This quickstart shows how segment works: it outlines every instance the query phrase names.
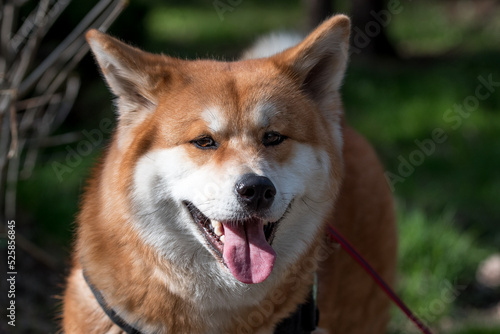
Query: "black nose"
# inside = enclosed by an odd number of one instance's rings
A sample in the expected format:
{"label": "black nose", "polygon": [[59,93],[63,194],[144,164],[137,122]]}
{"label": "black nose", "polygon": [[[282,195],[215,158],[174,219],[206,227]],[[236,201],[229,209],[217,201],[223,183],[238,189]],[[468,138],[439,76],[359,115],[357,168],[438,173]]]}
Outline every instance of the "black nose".
{"label": "black nose", "polygon": [[239,200],[246,208],[255,212],[261,211],[270,208],[274,200],[276,193],[276,189],[270,179],[266,177],[253,174],[245,174],[236,185],[235,189]]}

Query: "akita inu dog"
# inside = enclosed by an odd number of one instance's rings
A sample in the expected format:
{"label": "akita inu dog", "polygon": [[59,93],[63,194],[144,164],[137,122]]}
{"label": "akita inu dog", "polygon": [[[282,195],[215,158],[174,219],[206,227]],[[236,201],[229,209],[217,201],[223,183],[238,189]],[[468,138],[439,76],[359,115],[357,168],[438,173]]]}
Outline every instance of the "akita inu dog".
{"label": "akita inu dog", "polygon": [[315,306],[319,311],[318,333],[384,333],[388,319],[389,300],[353,260],[326,236],[326,225],[332,224],[363,253],[385,280],[392,282],[395,274],[396,236],[391,195],[380,164],[371,146],[345,123],[339,91],[348,59],[350,20],[340,14],[327,20],[298,44],[268,57],[230,62],[207,60],[188,61],[143,52],[95,30],[88,31],[87,38],[108,85],[117,98],[118,126],[108,149],[89,182],[77,221],[78,225],[74,263],[64,296],[63,329],[65,333],[306,333],[315,330]]}

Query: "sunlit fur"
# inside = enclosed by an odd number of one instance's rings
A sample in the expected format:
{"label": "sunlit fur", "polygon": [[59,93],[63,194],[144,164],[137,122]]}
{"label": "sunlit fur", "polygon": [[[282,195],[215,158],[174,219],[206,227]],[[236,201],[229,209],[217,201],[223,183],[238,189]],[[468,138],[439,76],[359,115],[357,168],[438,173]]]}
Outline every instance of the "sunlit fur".
{"label": "sunlit fur", "polygon": [[[366,256],[383,277],[392,282],[395,263],[395,236],[392,201],[380,164],[368,143],[345,124],[339,91],[347,62],[350,20],[341,14],[326,21],[296,46],[286,49],[295,39],[286,40],[281,46],[284,50],[265,59],[257,49],[247,52],[255,58],[232,62],[220,62],[208,60],[187,61],[143,52],[97,31],[89,31],[87,38],[106,81],[117,98],[118,126],[108,149],[89,182],[79,215],[74,263],[65,292],[63,328],[65,333],[111,333],[119,330],[103,313],[82,277],[82,269],[109,304],[122,318],[145,333],[272,333],[275,326],[305,300],[317,269],[322,333],[383,333],[388,319],[388,302],[366,275],[334,244],[328,241],[325,232],[326,224],[335,224]],[[189,201],[211,220],[237,222],[249,215],[236,197],[235,184],[248,172],[268,177],[277,189],[273,205],[261,217],[267,222],[279,222],[272,245],[277,255],[272,273],[263,283],[245,284],[235,279],[213,252],[183,203]],[[282,134],[286,139],[277,146],[265,146],[262,138],[270,131]],[[217,145],[207,150],[192,143],[201,136],[210,136]]]}

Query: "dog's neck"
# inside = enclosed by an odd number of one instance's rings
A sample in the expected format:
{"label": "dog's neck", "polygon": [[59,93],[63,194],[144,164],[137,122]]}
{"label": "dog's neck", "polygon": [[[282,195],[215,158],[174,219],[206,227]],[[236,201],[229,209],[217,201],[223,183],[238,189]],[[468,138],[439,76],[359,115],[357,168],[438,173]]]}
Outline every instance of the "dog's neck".
{"label": "dog's neck", "polygon": [[[315,281],[315,286],[311,287],[309,295],[306,301],[302,304],[298,305],[295,312],[291,314],[288,318],[281,320],[275,328],[272,334],[302,334],[311,333],[317,329],[319,319],[318,316],[318,310],[316,304],[316,295],[317,287]],[[101,292],[92,284],[83,270],[82,271],[83,277],[99,305],[111,321],[127,334],[144,334],[141,331],[134,327],[117,314],[107,303]],[[270,312],[272,310],[269,309],[266,311]]]}

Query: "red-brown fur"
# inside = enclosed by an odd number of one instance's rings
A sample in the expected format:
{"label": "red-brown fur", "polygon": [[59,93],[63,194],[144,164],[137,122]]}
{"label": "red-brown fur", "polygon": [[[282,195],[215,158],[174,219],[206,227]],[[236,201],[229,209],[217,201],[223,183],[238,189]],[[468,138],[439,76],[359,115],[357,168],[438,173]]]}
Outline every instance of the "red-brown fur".
{"label": "red-brown fur", "polygon": [[[65,291],[63,326],[65,333],[119,333],[118,329],[101,310],[81,275],[82,266],[93,284],[106,294],[108,305],[119,305],[129,312],[130,321],[140,320],[153,324],[164,324],[169,333],[205,333],[205,320],[197,307],[177,293],[173,293],[162,279],[180,279],[175,266],[142,241],[136,230],[126,223],[132,219],[130,196],[134,167],[139,157],[154,149],[184,145],[192,161],[201,166],[209,159],[190,144],[192,139],[209,131],[199,115],[189,110],[201,110],[197,96],[204,96],[204,101],[224,104],[226,110],[232,110],[232,128],[215,139],[222,143],[219,149],[209,153],[212,160],[221,165],[229,159],[246,159],[228,140],[232,134],[248,130],[248,120],[245,116],[253,105],[265,95],[281,96],[284,108],[295,106],[286,110],[275,128],[296,141],[327,149],[332,164],[330,178],[343,182],[339,191],[332,185],[332,198],[338,192],[334,208],[323,223],[334,224],[360,251],[380,274],[390,283],[394,282],[396,254],[396,237],[391,194],[385,180],[382,169],[372,147],[358,134],[342,121],[344,144],[341,157],[329,146],[333,140],[323,117],[310,117],[311,102],[296,92],[296,86],[305,80],[284,65],[293,61],[308,45],[273,58],[227,63],[211,61],[185,61],[145,54],[96,32],[90,32],[87,38],[99,40],[112,53],[123,56],[124,62],[132,58],[140,60],[128,64],[154,76],[158,80],[147,83],[142,95],[157,98],[157,112],[144,116],[120,115],[119,128],[102,162],[96,169],[85,192],[78,220],[78,234],[73,268]],[[307,251],[258,306],[235,309],[220,326],[222,333],[238,333],[239,320],[260,312],[271,303],[274,311],[263,314],[263,322],[252,328],[255,332],[271,333],[274,326],[305,300],[312,282],[314,269],[318,266],[320,327],[331,333],[383,333],[388,319],[388,299],[354,261],[334,243],[329,242],[322,229]],[[293,153],[292,144],[286,141],[280,149],[262,153],[258,143],[250,143],[243,153],[285,165]],[[344,17],[329,20],[331,27],[348,27],[349,21]],[[310,40],[318,39],[327,31],[325,26],[312,34]],[[260,137],[262,130],[254,129],[254,138]],[[191,279],[185,272],[182,280]]]}

